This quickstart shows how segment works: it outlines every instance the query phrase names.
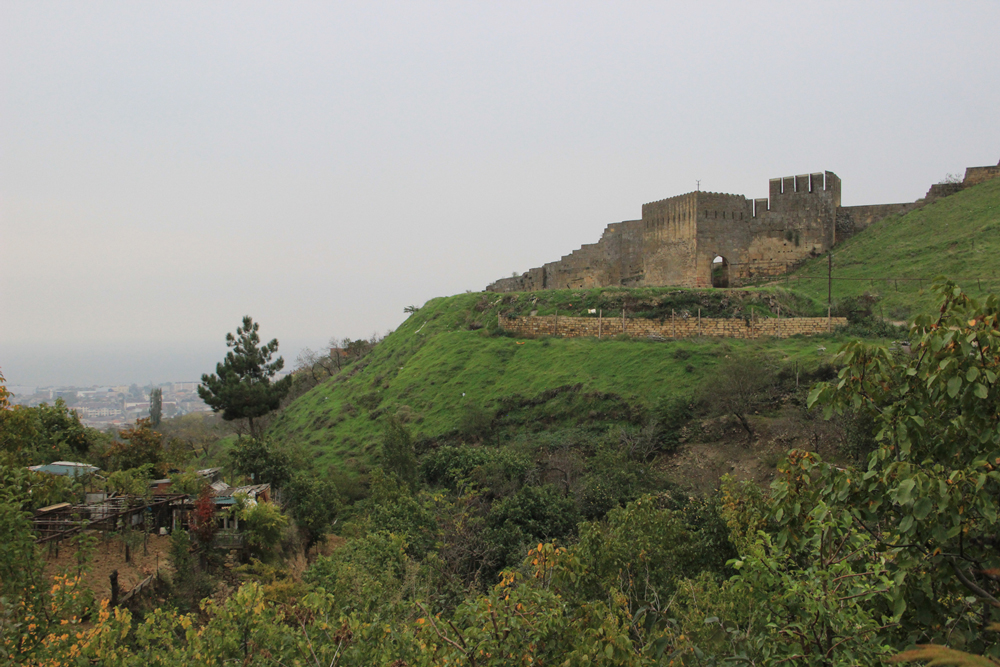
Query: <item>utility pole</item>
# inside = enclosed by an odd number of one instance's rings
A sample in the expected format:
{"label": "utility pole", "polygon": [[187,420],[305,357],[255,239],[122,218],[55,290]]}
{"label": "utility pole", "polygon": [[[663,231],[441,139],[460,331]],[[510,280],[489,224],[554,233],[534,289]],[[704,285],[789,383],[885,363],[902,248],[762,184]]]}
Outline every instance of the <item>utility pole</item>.
{"label": "utility pole", "polygon": [[828,256],[828,333],[832,331],[832,251]]}
{"label": "utility pole", "polygon": [[700,192],[700,180],[696,180],[697,190],[698,191]]}
{"label": "utility pole", "polygon": [[828,256],[828,307],[832,307],[832,251]]}

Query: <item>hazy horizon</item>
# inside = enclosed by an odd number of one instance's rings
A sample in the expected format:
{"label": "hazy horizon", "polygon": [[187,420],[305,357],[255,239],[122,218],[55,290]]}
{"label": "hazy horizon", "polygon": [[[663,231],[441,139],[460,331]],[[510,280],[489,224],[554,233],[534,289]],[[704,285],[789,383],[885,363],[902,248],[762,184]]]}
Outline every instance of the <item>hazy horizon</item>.
{"label": "hazy horizon", "polygon": [[701,189],[765,198],[768,178],[829,170],[842,177],[844,205],[914,201],[947,175],[1000,160],[1000,60],[995,55],[1000,3],[756,3],[612,4],[583,2],[478,4],[452,3],[61,2],[11,0],[0,5],[0,337],[0,369],[10,385],[137,383],[197,379],[225,354],[224,338],[250,313],[266,339],[277,338],[289,367],[303,347],[324,348],[330,336],[358,338],[398,327],[405,306],[486,286],[490,281],[552,261],[599,237],[607,223],[639,217],[642,203]]}

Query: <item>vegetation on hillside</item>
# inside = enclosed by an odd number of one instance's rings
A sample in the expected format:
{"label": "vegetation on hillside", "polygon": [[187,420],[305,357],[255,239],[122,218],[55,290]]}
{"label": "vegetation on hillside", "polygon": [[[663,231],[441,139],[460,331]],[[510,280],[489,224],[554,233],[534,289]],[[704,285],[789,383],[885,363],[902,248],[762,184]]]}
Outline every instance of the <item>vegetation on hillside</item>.
{"label": "vegetation on hillside", "polygon": [[[0,657],[15,664],[443,665],[878,665],[892,658],[982,665],[1000,655],[997,524],[1000,513],[1000,299],[978,300],[947,281],[934,288],[935,305],[905,333],[882,323],[871,295],[841,293],[836,309],[852,318],[849,329],[830,336],[757,341],[516,338],[495,327],[500,314],[558,314],[666,317],[673,311],[719,315],[818,315],[821,301],[777,288],[736,290],[604,289],[515,294],[470,294],[431,300],[385,339],[367,341],[335,359],[304,355],[287,404],[261,438],[232,438],[222,447],[211,424],[163,421],[161,435],[144,421],[116,436],[84,428],[65,404],[11,408],[0,376],[0,588]],[[105,468],[109,490],[144,495],[150,478],[172,472],[176,488],[196,495],[192,529],[171,536],[172,574],[151,599],[115,610],[79,584],[94,545],[86,531],[62,546],[75,552],[70,568],[50,579],[29,523],[32,509],[81,497],[81,485],[23,468],[56,458],[90,461]],[[694,452],[692,437],[718,438],[750,453],[762,447],[769,421],[791,416],[778,436],[770,486],[728,476],[702,493],[678,485],[671,461]],[[231,513],[243,525],[245,549],[236,563],[211,547],[218,524],[205,483],[191,469],[208,461],[225,462],[232,481],[269,482],[280,492],[281,505],[238,500]],[[907,234],[892,226],[921,219],[908,217],[873,227],[872,238]],[[979,187],[960,194],[939,215],[958,215],[962,195],[993,191]],[[841,250],[862,257],[867,231]],[[976,194],[984,229],[996,219]],[[835,427],[823,435],[821,409]]]}
{"label": "vegetation on hillside", "polygon": [[[971,293],[981,297],[1000,288],[1000,263],[996,259],[1000,251],[1000,179],[995,179],[937,200],[904,216],[890,216],[835,247],[833,264],[833,302],[867,294],[879,296],[875,314],[891,320],[909,320],[918,314],[931,312],[937,305],[936,296],[930,288],[937,277],[943,276],[961,283]],[[784,284],[797,292],[825,303],[827,295],[827,259],[825,255],[808,262],[792,273]]]}
{"label": "vegetation on hillside", "polygon": [[[179,602],[206,591],[226,570],[203,550],[204,538],[177,534],[175,587],[157,609],[121,610],[80,595],[72,578],[42,586],[24,504],[39,480],[22,470],[4,467],[0,495],[0,522],[8,538],[0,552],[3,579],[0,654],[11,662],[122,665],[164,664],[325,665],[721,665],[880,665],[907,648],[901,658],[950,660],[949,664],[990,664],[973,655],[1000,656],[1000,643],[991,628],[1000,618],[996,532],[1000,508],[1000,298],[977,301],[949,282],[938,287],[939,314],[918,319],[911,332],[912,354],[870,342],[849,341],[837,355],[838,376],[806,390],[777,370],[768,383],[750,385],[752,414],[808,392],[808,402],[828,412],[864,415],[870,445],[862,463],[825,461],[816,451],[789,450],[770,489],[726,478],[716,491],[699,497],[679,490],[666,481],[656,462],[667,443],[652,428],[610,429],[599,435],[583,431],[571,443],[550,434],[497,447],[488,442],[443,445],[419,453],[405,422],[387,421],[382,441],[391,453],[370,474],[368,491],[338,511],[338,546],[297,575],[280,560],[289,519],[272,509],[244,519],[254,527],[253,560],[235,570],[244,581],[232,594],[193,606]],[[242,467],[286,476],[282,449],[243,440]],[[675,425],[691,417],[675,404],[663,413]]]}
{"label": "vegetation on hillside", "polygon": [[[649,288],[553,291],[507,295],[487,293],[432,299],[369,352],[290,403],[272,425],[268,433],[277,440],[301,444],[314,454],[317,465],[336,464],[361,472],[374,461],[384,418],[393,417],[408,425],[419,449],[442,443],[472,441],[504,442],[531,432],[564,428],[602,432],[612,425],[638,426],[648,421],[660,405],[678,398],[689,398],[708,373],[729,354],[764,345],[754,341],[694,339],[673,342],[621,339],[537,339],[508,337],[495,327],[500,314],[561,313],[586,316],[588,309],[601,308],[606,316],[628,303],[627,312],[650,317],[669,316],[671,311],[717,316],[755,313],[793,315],[817,315],[815,303],[781,290],[685,290]],[[830,359],[825,346],[837,344],[835,338],[797,338],[767,343],[781,361],[813,369]]]}

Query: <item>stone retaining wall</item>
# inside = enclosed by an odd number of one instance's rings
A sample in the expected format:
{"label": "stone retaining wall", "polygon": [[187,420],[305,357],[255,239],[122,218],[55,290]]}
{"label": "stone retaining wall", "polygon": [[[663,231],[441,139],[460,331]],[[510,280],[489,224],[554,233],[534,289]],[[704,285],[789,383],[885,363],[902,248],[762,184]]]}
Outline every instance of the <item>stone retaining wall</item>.
{"label": "stone retaining wall", "polygon": [[842,317],[788,318],[700,318],[696,316],[655,319],[632,318],[608,317],[527,316],[523,317],[501,317],[500,324],[505,331],[528,336],[591,337],[618,336],[624,333],[633,337],[686,338],[700,336],[739,338],[757,338],[769,336],[783,338],[798,335],[811,335],[829,332],[835,328],[847,325],[847,319]]}

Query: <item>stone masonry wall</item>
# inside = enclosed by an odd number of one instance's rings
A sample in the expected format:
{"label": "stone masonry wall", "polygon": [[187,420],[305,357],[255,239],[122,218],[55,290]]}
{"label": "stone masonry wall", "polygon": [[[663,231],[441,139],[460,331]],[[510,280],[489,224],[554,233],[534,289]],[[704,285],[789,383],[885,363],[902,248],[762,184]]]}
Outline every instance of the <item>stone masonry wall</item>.
{"label": "stone masonry wall", "polygon": [[837,219],[837,241],[842,242],[854,234],[863,230],[874,223],[892,215],[903,215],[921,206],[918,202],[908,203],[853,206],[838,208]]}
{"label": "stone masonry wall", "polygon": [[730,287],[761,277],[782,275],[807,258],[820,255],[858,231],[888,216],[907,213],[933,199],[1000,176],[1000,166],[968,167],[962,185],[933,186],[926,199],[911,203],[841,207],[841,179],[829,171],[771,179],[767,199],[749,199],[741,195],[697,191],[646,204],[642,208],[642,219],[609,224],[598,242],[586,245],[558,260],[510,278],[499,279],[487,287],[487,291],[504,292],[619,286],[664,286],[711,287],[713,261],[718,255],[724,258]]}
{"label": "stone masonry wall", "polygon": [[641,233],[642,255],[642,284],[658,285],[694,286],[694,280],[689,268],[695,264],[697,249],[698,208],[700,199],[705,193],[693,192],[642,205]]}
{"label": "stone masonry wall", "polygon": [[528,336],[591,337],[616,336],[623,333],[636,337],[657,337],[667,339],[687,338],[701,336],[751,339],[770,336],[784,338],[796,335],[814,335],[828,332],[839,326],[846,326],[848,320],[842,317],[794,318],[761,318],[757,319],[677,317],[660,320],[634,318],[609,317],[517,316],[519,317],[501,317],[500,324],[505,331]]}
{"label": "stone masonry wall", "polygon": [[966,173],[962,183],[963,187],[968,187],[1000,177],[1000,163],[996,166],[972,167],[966,169]]}

